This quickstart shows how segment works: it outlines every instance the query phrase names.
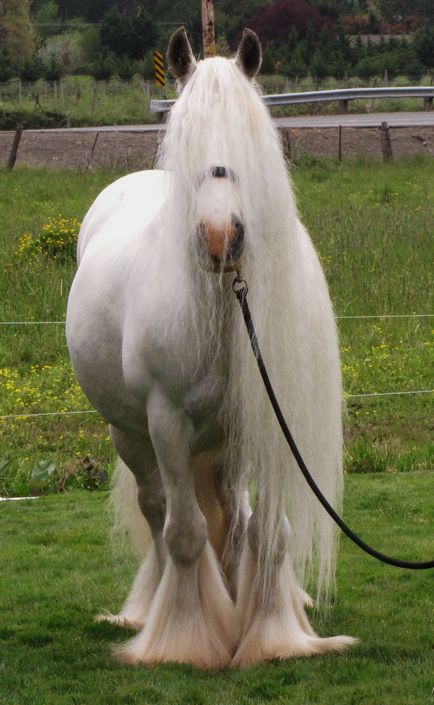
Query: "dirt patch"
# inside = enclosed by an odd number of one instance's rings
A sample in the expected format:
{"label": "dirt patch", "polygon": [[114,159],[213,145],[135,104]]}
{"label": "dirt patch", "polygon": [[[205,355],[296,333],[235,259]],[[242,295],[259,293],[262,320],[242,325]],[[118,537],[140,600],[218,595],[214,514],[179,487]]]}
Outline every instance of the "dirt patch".
{"label": "dirt patch", "polygon": [[158,133],[154,132],[144,132],[140,133],[130,132],[121,132],[117,133],[107,132],[100,132],[96,140],[91,162],[92,167],[117,168],[120,166],[130,170],[135,170],[147,168],[152,168],[156,155],[158,144]]}
{"label": "dirt patch", "polygon": [[14,132],[0,132],[0,163],[3,164],[7,163],[11,149],[13,141],[14,136]]}
{"label": "dirt patch", "polygon": [[[379,158],[383,157],[381,133],[380,128],[368,127],[364,128],[342,127],[339,135],[339,127],[331,127],[329,128],[282,128],[283,137],[286,149],[291,158],[295,159],[303,153],[312,153],[317,155],[335,157],[339,157],[339,142],[342,157],[370,156]],[[389,133],[393,157],[410,156],[423,154],[434,157],[434,127],[406,127],[404,128],[390,128]]]}
{"label": "dirt patch", "polygon": [[[27,130],[23,132],[18,151],[17,164],[45,165],[62,169],[69,169],[102,167],[112,169],[123,167],[130,171],[153,167],[161,133],[157,131],[140,131],[139,127],[137,131],[125,131],[119,130],[95,132]],[[339,127],[310,128],[280,128],[287,155],[294,159],[305,153],[338,158],[340,145],[342,157],[369,156],[382,158],[381,128],[365,128],[343,127],[339,133]],[[418,154],[434,156],[434,127],[389,128],[393,157],[410,156]],[[8,161],[14,132],[0,132],[0,162],[4,164]]]}

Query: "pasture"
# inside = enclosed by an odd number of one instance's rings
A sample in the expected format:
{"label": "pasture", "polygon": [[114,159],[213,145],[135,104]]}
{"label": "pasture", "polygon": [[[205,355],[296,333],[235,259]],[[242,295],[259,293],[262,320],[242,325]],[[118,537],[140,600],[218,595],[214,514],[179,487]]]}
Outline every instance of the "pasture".
{"label": "pasture", "polygon": [[[329,619],[311,619],[319,633],[346,633],[359,637],[361,643],[342,655],[274,662],[244,671],[200,672],[189,666],[168,664],[149,670],[117,664],[110,655],[110,646],[125,637],[125,633],[106,623],[94,624],[93,617],[102,608],[119,609],[135,570],[131,561],[114,559],[107,539],[109,520],[105,510],[107,494],[77,491],[58,497],[47,497],[31,502],[5,503],[1,504],[2,568],[0,576],[0,703],[10,705],[150,705],[157,702],[165,705],[252,705],[286,703],[302,705],[429,705],[432,701],[433,571],[405,571],[382,565],[363,554],[346,539],[342,539],[337,572],[338,594]],[[346,483],[345,518],[376,546],[410,559],[427,558],[432,554],[432,500],[434,489],[434,474],[410,472],[398,474],[348,475]]]}
{"label": "pasture", "polygon": [[[0,702],[16,704],[159,703],[178,705],[270,703],[408,705],[432,702],[432,575],[420,571],[406,572],[379,565],[343,540],[338,565],[338,596],[330,617],[311,617],[319,633],[349,633],[362,641],[345,655],[274,663],[240,672],[199,673],[190,667],[169,664],[147,671],[116,664],[109,655],[110,643],[121,640],[118,630],[107,624],[94,624],[92,618],[102,607],[119,608],[135,567],[129,559],[113,559],[107,537],[110,523],[105,510],[107,493],[72,492],[25,503],[1,503],[1,628]],[[419,315],[432,313],[432,224],[434,220],[434,162],[420,159],[387,165],[372,162],[335,164],[306,158],[292,168],[301,213],[321,254],[337,316],[419,314],[410,318],[339,318],[346,401],[346,485],[345,518],[363,537],[388,553],[415,560],[431,558],[433,481],[432,404],[431,394],[361,397],[357,394],[432,390],[432,319]],[[114,458],[104,424],[96,415],[15,417],[32,413],[82,411],[90,409],[69,368],[62,324],[0,327],[0,417],[0,456],[0,494],[20,494],[57,489],[60,476],[88,457],[108,469]],[[67,173],[22,168],[0,174],[2,200],[0,322],[62,321],[74,264],[41,259],[22,260],[15,253],[24,233],[39,234],[49,219],[80,219],[96,195],[116,175],[102,172]],[[34,471],[43,461],[53,463],[53,473],[37,478]]]}
{"label": "pasture", "polygon": [[[168,83],[163,92],[156,86],[154,81],[144,81],[138,74],[129,81],[124,81],[116,77],[103,81],[97,81],[89,76],[65,76],[59,81],[49,82],[41,79],[33,83],[24,83],[17,78],[0,84],[0,98],[1,102],[0,125],[3,129],[14,129],[19,122],[28,127],[57,126],[65,125],[68,113],[73,126],[88,125],[138,124],[155,122],[155,115],[150,112],[150,97],[176,97],[173,82]],[[258,76],[265,93],[283,93],[355,87],[375,86],[384,81],[373,78],[368,81],[356,78],[345,80],[329,78],[317,82],[312,76],[299,80],[290,80],[277,76]],[[391,99],[350,101],[350,112],[417,111],[422,109],[422,99],[408,98],[404,99]],[[272,108],[274,115],[293,115],[323,113],[332,113],[336,111],[335,103]],[[385,83],[390,86],[410,86],[413,82],[407,76],[398,76],[395,80]],[[430,76],[426,75],[417,81],[416,85],[430,85]]]}
{"label": "pasture", "polygon": [[[418,159],[386,165],[375,162],[338,164],[309,158],[293,165],[293,178],[301,212],[321,255],[337,316],[432,314],[432,224],[434,220],[434,163],[430,160]],[[432,393],[363,397],[349,395],[391,392],[424,391],[432,389],[433,355],[432,317],[406,318],[339,318],[344,384],[347,396],[346,431],[346,468],[351,472],[427,470],[433,467],[432,420]],[[22,234],[38,235],[49,219],[81,219],[98,192],[118,175],[107,172],[64,173],[40,169],[19,168],[10,173],[0,172],[2,227],[0,234],[0,322],[62,321],[74,268],[73,262],[58,262],[37,258],[27,262],[15,254]],[[86,455],[107,469],[114,458],[105,425],[95,414],[0,419],[0,495],[27,494],[36,489],[51,489],[65,468],[71,476]],[[76,383],[68,361],[62,324],[0,326],[0,417],[37,413],[80,411],[91,408]],[[42,486],[29,482],[29,475],[41,463],[52,463],[56,471]]]}

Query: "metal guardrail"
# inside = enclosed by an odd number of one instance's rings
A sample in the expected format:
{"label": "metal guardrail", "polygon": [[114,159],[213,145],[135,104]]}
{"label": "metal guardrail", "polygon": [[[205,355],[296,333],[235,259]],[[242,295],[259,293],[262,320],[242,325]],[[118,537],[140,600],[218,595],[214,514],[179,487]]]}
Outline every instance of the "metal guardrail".
{"label": "metal guardrail", "polygon": [[[366,99],[393,98],[405,98],[414,97],[423,98],[425,110],[433,110],[434,86],[412,86],[410,87],[394,87],[362,88],[342,89],[280,94],[264,95],[263,100],[266,105],[273,106],[303,104],[338,101],[342,114],[348,112],[348,104],[349,100]],[[150,109],[152,113],[164,114],[168,112],[175,102],[175,100],[152,99],[150,103]]]}

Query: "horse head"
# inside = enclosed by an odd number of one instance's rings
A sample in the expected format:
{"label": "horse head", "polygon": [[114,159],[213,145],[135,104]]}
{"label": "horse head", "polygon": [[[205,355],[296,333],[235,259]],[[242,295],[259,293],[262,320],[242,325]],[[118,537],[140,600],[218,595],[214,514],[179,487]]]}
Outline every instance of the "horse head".
{"label": "horse head", "polygon": [[[235,270],[239,267],[245,244],[245,225],[239,191],[240,186],[238,176],[230,166],[222,161],[222,152],[221,141],[210,134],[210,138],[207,151],[208,166],[198,174],[195,185],[196,225],[196,237],[200,263],[204,269],[216,272],[226,272]],[[169,43],[168,58],[170,70],[178,82],[178,88],[182,91],[195,74],[197,66],[185,29],[182,27],[173,34]],[[261,47],[257,36],[252,30],[245,30],[235,60],[236,67],[249,79],[253,79],[259,70],[262,58]]]}

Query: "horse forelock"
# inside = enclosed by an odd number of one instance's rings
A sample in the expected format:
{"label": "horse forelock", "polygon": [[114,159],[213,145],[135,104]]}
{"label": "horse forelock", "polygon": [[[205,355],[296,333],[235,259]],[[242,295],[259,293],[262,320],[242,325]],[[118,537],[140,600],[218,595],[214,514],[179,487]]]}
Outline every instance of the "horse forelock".
{"label": "horse forelock", "polygon": [[[183,191],[185,199],[191,202],[197,185],[198,177],[210,167],[218,165],[230,169],[237,177],[244,203],[245,216],[255,221],[256,231],[265,214],[269,221],[269,208],[265,209],[265,204],[276,203],[280,198],[287,205],[292,199],[279,139],[268,112],[261,99],[257,84],[248,80],[233,60],[218,57],[199,62],[195,71],[171,111],[159,157],[159,166],[174,173],[178,190]],[[273,184],[274,191],[270,194],[270,178]]]}
{"label": "horse forelock", "polygon": [[[159,152],[158,166],[174,174],[171,204],[169,210],[169,236],[179,252],[180,267],[187,266],[191,276],[202,278],[195,253],[195,242],[197,222],[196,199],[202,174],[209,173],[210,167],[223,166],[235,175],[233,187],[238,189],[242,220],[245,227],[246,243],[243,268],[263,291],[268,272],[270,276],[283,266],[290,276],[290,247],[297,247],[295,232],[297,219],[291,184],[277,131],[261,98],[258,86],[244,75],[234,61],[219,57],[200,61],[173,108],[169,117],[166,133]],[[210,281],[208,276],[207,281],[214,290],[217,277]]]}

